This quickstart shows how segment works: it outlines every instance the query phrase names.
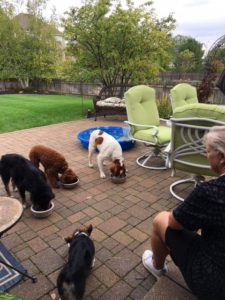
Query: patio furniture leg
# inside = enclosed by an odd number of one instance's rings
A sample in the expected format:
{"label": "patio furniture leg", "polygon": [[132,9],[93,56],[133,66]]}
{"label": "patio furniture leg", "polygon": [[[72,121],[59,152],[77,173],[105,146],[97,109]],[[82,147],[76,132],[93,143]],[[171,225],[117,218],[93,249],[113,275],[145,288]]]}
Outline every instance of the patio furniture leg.
{"label": "patio furniture leg", "polygon": [[10,268],[16,271],[22,275],[32,280],[33,283],[37,282],[37,278],[29,275],[30,274],[27,274],[19,270],[11,265],[0,259],[0,263],[1,263]]}

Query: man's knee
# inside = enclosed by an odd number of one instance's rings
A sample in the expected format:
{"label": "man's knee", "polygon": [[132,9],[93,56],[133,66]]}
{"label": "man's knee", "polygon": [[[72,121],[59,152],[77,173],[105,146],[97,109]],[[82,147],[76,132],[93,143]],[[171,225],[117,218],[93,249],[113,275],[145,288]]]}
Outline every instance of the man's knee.
{"label": "man's knee", "polygon": [[153,220],[153,230],[157,232],[160,236],[164,235],[165,232],[168,226],[170,212],[166,211],[163,211],[156,215],[156,216]]}
{"label": "man's knee", "polygon": [[166,211],[161,211],[163,212],[158,213],[153,220],[153,225],[155,224],[159,224],[163,223],[168,222],[169,218],[170,212]]}

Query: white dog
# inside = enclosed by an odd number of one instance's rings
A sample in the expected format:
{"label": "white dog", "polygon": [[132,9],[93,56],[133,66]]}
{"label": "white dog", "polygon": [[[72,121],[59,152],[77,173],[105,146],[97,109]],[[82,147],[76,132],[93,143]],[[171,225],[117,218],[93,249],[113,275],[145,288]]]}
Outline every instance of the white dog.
{"label": "white dog", "polygon": [[110,169],[112,176],[125,176],[126,170],[124,163],[124,159],[122,155],[122,149],[118,141],[112,136],[108,134],[107,133],[97,129],[92,132],[90,136],[89,143],[89,152],[88,157],[89,163],[89,167],[93,167],[92,158],[93,154],[96,149],[96,147],[99,151],[99,153],[97,157],[97,162],[100,173],[100,178],[105,178],[106,176],[103,170],[103,164],[105,159],[110,159],[112,163]]}

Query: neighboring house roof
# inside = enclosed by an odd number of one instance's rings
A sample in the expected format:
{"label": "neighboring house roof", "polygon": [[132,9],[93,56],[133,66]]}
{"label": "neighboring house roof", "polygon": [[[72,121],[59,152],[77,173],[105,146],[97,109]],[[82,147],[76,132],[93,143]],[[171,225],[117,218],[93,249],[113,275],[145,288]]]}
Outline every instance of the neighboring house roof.
{"label": "neighboring house roof", "polygon": [[[25,13],[20,13],[13,18],[16,20],[17,20],[21,27],[24,31],[29,32],[30,22],[32,22],[35,18],[33,15]],[[52,33],[54,37],[57,42],[58,46],[60,47],[62,51],[63,58],[64,60],[65,56],[64,50],[66,46],[66,44],[65,40],[63,36],[63,33],[58,30],[53,24],[49,24],[44,20],[41,21],[47,24],[45,25],[47,26],[51,26],[52,28]]]}
{"label": "neighboring house roof", "polygon": [[[34,16],[30,14],[25,13],[21,13],[17,15],[13,18],[18,21],[22,29],[26,31],[29,30],[29,24],[33,19],[34,21]],[[56,36],[62,36],[62,33],[55,27],[53,27],[53,34]],[[46,25],[48,25],[47,23],[46,21]],[[45,22],[44,20],[43,22]]]}
{"label": "neighboring house roof", "polygon": [[19,14],[13,18],[18,21],[22,29],[26,31],[28,30],[29,26],[30,18],[31,20],[32,16],[28,14],[22,13]]}

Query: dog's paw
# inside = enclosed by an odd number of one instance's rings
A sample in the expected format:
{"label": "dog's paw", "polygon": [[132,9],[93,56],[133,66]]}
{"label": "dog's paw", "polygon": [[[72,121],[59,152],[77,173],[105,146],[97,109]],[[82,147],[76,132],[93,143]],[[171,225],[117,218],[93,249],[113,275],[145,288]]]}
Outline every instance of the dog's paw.
{"label": "dog's paw", "polygon": [[93,268],[95,264],[95,260],[96,262],[95,258],[93,258],[91,268]]}
{"label": "dog's paw", "polygon": [[106,178],[106,176],[103,172],[103,174],[100,174],[100,178],[104,178],[102,179]]}
{"label": "dog's paw", "polygon": [[89,167],[92,168],[94,167],[94,165],[90,163],[89,162]]}
{"label": "dog's paw", "polygon": [[61,187],[61,185],[54,185],[56,186],[51,186],[56,189],[60,189]]}
{"label": "dog's paw", "polygon": [[25,209],[29,207],[29,205],[27,203],[23,203],[23,208]]}
{"label": "dog's paw", "polygon": [[50,296],[51,300],[56,300],[57,298],[56,294],[55,293],[51,293]]}

